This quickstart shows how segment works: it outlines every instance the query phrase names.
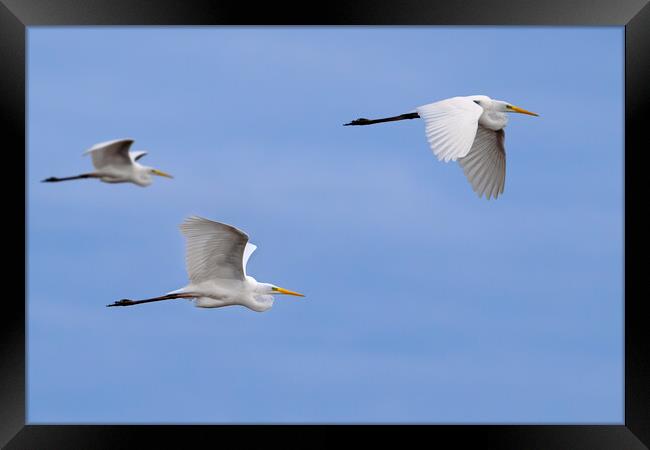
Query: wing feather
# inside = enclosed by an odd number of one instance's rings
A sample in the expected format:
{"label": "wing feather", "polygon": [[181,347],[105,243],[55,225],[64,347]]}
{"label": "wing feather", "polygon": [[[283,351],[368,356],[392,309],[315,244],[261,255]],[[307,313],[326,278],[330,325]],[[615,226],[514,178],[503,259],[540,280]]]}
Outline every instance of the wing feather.
{"label": "wing feather", "polygon": [[129,154],[129,149],[134,141],[131,139],[120,139],[96,144],[85,152],[84,155],[91,154],[93,166],[98,170],[104,169],[108,166],[120,166],[132,164],[131,156]]}
{"label": "wing feather", "polygon": [[133,162],[137,161],[149,153],[146,151],[134,151],[129,153],[131,157]]}
{"label": "wing feather", "polygon": [[467,97],[456,97],[429,104],[416,108],[417,113],[425,122],[425,131],[429,145],[438,159],[447,162],[467,155],[471,148],[477,132],[478,120],[484,109]]}
{"label": "wing feather", "polygon": [[487,199],[496,198],[504,192],[505,183],[506,161],[506,157],[504,144],[505,138],[505,133],[503,129],[496,131],[489,129],[479,125],[474,142],[468,154],[458,160],[463,170],[466,177],[479,197],[485,195]]}
{"label": "wing feather", "polygon": [[249,259],[252,254],[257,248],[257,246],[248,242],[247,242],[244,250],[243,257],[243,269],[245,277],[246,275],[246,271],[247,263]]}
{"label": "wing feather", "polygon": [[243,281],[245,279],[244,260],[244,254],[248,238],[247,234],[233,226],[199,217],[194,216],[186,219],[180,226],[182,232],[187,239],[186,256],[187,269],[190,280],[195,283],[216,279],[231,279]]}

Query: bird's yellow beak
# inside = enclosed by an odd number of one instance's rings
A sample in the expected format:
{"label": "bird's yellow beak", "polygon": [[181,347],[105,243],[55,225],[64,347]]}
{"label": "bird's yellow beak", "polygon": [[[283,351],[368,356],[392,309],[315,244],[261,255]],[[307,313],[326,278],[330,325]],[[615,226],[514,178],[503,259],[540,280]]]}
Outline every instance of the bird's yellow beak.
{"label": "bird's yellow beak", "polygon": [[509,105],[509,108],[513,111],[519,113],[535,116],[539,116],[539,114],[511,105]]}
{"label": "bird's yellow beak", "polygon": [[173,178],[173,176],[169,174],[162,171],[156,169],[152,169],[151,172],[156,175],[169,178]]}
{"label": "bird's yellow beak", "polygon": [[299,293],[282,288],[278,287],[273,287],[272,289],[277,292],[283,294],[291,295],[295,296],[304,297],[304,295]]}

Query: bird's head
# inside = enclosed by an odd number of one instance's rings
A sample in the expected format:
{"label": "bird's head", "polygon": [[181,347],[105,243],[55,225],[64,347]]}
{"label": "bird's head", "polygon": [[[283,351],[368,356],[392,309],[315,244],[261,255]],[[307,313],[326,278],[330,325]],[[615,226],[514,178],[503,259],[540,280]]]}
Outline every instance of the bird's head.
{"label": "bird's head", "polygon": [[535,116],[539,116],[538,114],[524,109],[513,105],[507,102],[498,100],[493,100],[494,105],[494,109],[501,112],[508,112],[525,114]]}
{"label": "bird's head", "polygon": [[296,296],[300,297],[304,297],[304,295],[297,292],[291,291],[277,286],[269,283],[258,283],[257,290],[258,293],[266,295],[271,295],[282,294]]}
{"label": "bird's head", "polygon": [[475,95],[471,97],[473,102],[482,107],[485,111],[508,112],[520,113],[534,116],[538,116],[538,114],[513,105],[508,102],[504,101],[491,99],[490,97],[482,95]]}
{"label": "bird's head", "polygon": [[173,176],[167,173],[157,169],[149,167],[148,169],[148,173],[151,175],[160,176],[169,178],[173,178]]}
{"label": "bird's head", "polygon": [[262,283],[255,281],[253,277],[247,276],[249,282],[255,283],[254,294],[250,297],[251,301],[246,302],[244,305],[253,310],[259,312],[263,312],[271,308],[274,302],[274,295],[279,294],[284,294],[302,297],[305,295],[282,288],[269,283]]}
{"label": "bird's head", "polygon": [[137,183],[143,186],[147,186],[151,184],[153,180],[152,176],[160,176],[169,178],[173,178],[173,176],[169,174],[154,168],[146,166],[141,166],[140,170],[137,170],[136,173]]}

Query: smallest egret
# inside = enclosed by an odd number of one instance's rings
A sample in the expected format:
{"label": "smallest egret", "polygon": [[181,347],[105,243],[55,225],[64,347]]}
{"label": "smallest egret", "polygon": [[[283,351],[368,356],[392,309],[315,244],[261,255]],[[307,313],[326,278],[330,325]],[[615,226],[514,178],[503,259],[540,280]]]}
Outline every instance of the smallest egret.
{"label": "smallest egret", "polygon": [[262,312],[271,308],[274,302],[274,295],[281,294],[304,297],[302,294],[279,287],[273,284],[259,282],[245,272],[248,260],[257,247],[248,242],[249,238],[246,233],[230,225],[194,216],[185,220],[180,227],[187,241],[186,250],[186,264],[190,283],[184,287],[161,296],[142,300],[122,299],[106,306],[129,306],[144,303],[175,299],[195,299],[195,306],[203,308],[216,308],[234,305],[240,305],[257,312]]}
{"label": "smallest egret", "polygon": [[149,186],[152,182],[152,175],[174,178],[170,175],[155,168],[142,165],[136,161],[146,155],[147,151],[128,151],[134,141],[130,139],[119,139],[115,140],[99,143],[87,150],[83,155],[90,154],[96,171],[75,176],[59,178],[53,177],[42,180],[44,182],[58,182],[78,179],[97,178],[104,183],[119,183],[130,182],[142,187]]}

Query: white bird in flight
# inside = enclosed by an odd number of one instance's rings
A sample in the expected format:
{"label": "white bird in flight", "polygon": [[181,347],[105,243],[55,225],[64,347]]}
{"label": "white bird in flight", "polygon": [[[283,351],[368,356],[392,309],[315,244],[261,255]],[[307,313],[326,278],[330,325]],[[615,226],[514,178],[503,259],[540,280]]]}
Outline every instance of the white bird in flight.
{"label": "white bird in flight", "polygon": [[175,299],[195,299],[195,306],[205,308],[216,308],[234,305],[241,305],[259,313],[272,308],[275,293],[304,297],[304,295],[267,283],[258,282],[245,272],[248,260],[257,247],[248,242],[249,238],[246,233],[230,225],[194,216],[186,219],[179,227],[187,240],[186,255],[186,262],[190,283],[186,286],[162,296],[141,300],[122,299],[106,306],[128,306],[143,303]]}
{"label": "white bird in flight", "polygon": [[480,199],[485,193],[486,199],[495,198],[504,191],[506,163],[506,159],[504,143],[505,137],[504,129],[508,120],[506,113],[512,112],[538,116],[537,114],[512,105],[505,101],[495,100],[483,95],[471,95],[473,96],[455,97],[418,107],[415,112],[408,113],[397,116],[373,120],[359,118],[344,125],[367,125],[384,122],[420,118],[424,119],[427,138],[434,155],[440,160],[445,162],[458,160],[467,178]]}
{"label": "white bird in flight", "polygon": [[90,154],[96,171],[75,176],[61,178],[53,177],[42,180],[44,182],[56,182],[89,178],[97,178],[106,183],[119,183],[130,182],[143,187],[149,186],[152,182],[152,175],[174,178],[170,175],[155,168],[142,165],[136,161],[146,155],[147,151],[128,151],[134,141],[130,139],[120,139],[96,144],[82,154]]}

